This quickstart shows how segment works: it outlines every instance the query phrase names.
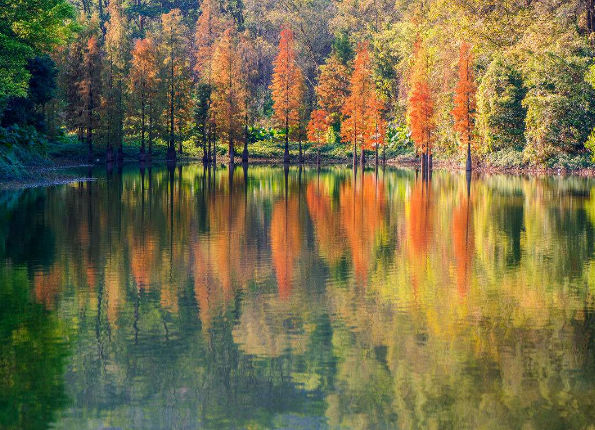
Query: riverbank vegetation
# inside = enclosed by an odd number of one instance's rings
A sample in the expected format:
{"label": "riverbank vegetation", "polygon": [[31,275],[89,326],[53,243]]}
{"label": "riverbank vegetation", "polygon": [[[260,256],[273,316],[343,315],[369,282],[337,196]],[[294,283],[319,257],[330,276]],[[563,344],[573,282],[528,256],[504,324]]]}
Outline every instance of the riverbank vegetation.
{"label": "riverbank vegetation", "polygon": [[271,0],[205,0],[199,1],[107,0],[8,0],[0,13],[0,176],[22,173],[28,157],[72,156],[90,161],[195,156],[207,162],[255,157],[314,162],[330,154],[336,159],[363,162],[371,156],[380,161],[401,154],[455,162],[506,167],[536,166],[574,168],[590,166],[595,143],[595,70],[594,66],[595,6],[587,0],[531,2],[514,0],[397,1]]}

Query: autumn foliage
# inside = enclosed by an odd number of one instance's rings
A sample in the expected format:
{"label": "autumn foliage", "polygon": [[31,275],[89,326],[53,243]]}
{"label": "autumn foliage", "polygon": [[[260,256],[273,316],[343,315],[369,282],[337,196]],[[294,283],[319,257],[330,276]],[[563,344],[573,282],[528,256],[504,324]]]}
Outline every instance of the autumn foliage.
{"label": "autumn foliage", "polygon": [[369,146],[365,138],[366,134],[369,117],[369,104],[374,95],[375,90],[372,78],[370,57],[368,46],[365,42],[359,45],[356,57],[354,63],[354,70],[350,82],[350,93],[343,107],[343,114],[345,118],[342,124],[342,133],[344,141],[353,143],[354,157],[354,161],[359,144],[363,149]]}
{"label": "autumn foliage", "polygon": [[455,122],[454,127],[459,137],[461,145],[467,149],[469,149],[472,143],[476,111],[476,101],[475,97],[477,89],[475,82],[473,70],[473,57],[468,43],[462,42],[460,49],[458,71],[458,81],[455,88],[454,104],[454,108],[452,112]]}
{"label": "autumn foliage", "polygon": [[431,154],[434,126],[434,106],[429,82],[427,53],[421,42],[417,41],[415,48],[415,61],[411,76],[410,87],[410,95],[408,101],[408,119],[411,131],[411,135],[419,154]]}
{"label": "autumn foliage", "polygon": [[328,131],[329,125],[329,117],[326,111],[319,109],[313,111],[309,122],[307,131],[308,133],[308,139],[316,144],[317,152],[317,161],[319,164],[319,158],[320,148],[324,143],[325,138]]}
{"label": "autumn foliage", "polygon": [[237,36],[233,30],[227,29],[217,44],[213,55],[212,76],[214,86],[212,106],[218,126],[223,136],[228,142],[229,147],[230,161],[233,161],[233,154],[234,146],[242,132],[242,126],[245,114],[246,89]]}
{"label": "autumn foliage", "polygon": [[296,62],[294,42],[294,33],[289,29],[285,28],[281,32],[279,46],[279,52],[274,62],[274,71],[271,85],[271,89],[273,101],[273,106],[275,117],[279,124],[285,128],[285,161],[289,161],[288,145],[289,133],[289,128],[298,125],[300,118],[300,110],[302,106],[304,91],[304,77]]}
{"label": "autumn foliage", "polygon": [[350,79],[349,70],[340,60],[336,54],[332,54],[327,60],[325,64],[319,67],[318,85],[314,88],[320,108],[328,113],[332,122],[336,122],[340,117],[345,101],[349,95],[349,91]]}

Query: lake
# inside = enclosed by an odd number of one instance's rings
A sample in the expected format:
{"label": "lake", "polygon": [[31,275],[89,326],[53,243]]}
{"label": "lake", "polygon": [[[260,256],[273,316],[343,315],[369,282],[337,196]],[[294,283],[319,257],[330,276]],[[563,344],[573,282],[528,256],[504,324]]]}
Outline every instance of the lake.
{"label": "lake", "polygon": [[0,428],[5,429],[537,429],[595,429],[595,180],[570,177],[473,176],[437,170],[427,182],[413,170],[352,171],[341,167],[290,169],[262,166],[206,169],[201,165],[183,165],[169,170],[165,166],[83,169],[76,174],[93,180],[0,193]]}

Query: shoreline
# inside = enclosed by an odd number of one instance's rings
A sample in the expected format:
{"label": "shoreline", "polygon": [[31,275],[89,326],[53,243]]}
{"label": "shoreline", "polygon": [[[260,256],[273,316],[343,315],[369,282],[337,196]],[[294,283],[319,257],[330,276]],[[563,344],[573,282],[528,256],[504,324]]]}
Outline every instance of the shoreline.
{"label": "shoreline", "polygon": [[[58,185],[81,181],[93,180],[92,178],[69,176],[64,171],[78,168],[107,166],[106,162],[89,163],[75,158],[59,158],[49,160],[50,165],[46,166],[32,165],[26,166],[31,177],[11,178],[0,178],[0,191]],[[595,176],[595,166],[576,169],[557,169],[545,167],[505,167],[485,165],[476,161],[472,173],[502,175],[527,176],[551,176],[591,178]],[[400,169],[420,169],[419,161],[412,158],[388,159],[385,166]],[[465,171],[464,163],[444,160],[434,160],[433,170],[440,171],[458,172]],[[280,166],[284,164],[282,159],[272,158],[251,158],[248,165],[261,165]],[[321,159],[321,167],[330,166],[340,166],[351,167],[352,159],[334,159]],[[202,164],[202,157],[183,156],[176,161],[180,164]],[[135,164],[140,165],[141,161],[132,159],[125,159],[122,163],[127,166]],[[316,161],[307,159],[301,164],[305,167],[316,167]],[[155,158],[149,163],[158,165],[167,163],[167,159]],[[216,165],[221,166],[227,166],[228,160],[224,157]],[[373,168],[375,164],[373,159],[366,164],[366,168]],[[236,159],[235,167],[242,166],[241,159]],[[299,166],[298,162],[293,162],[289,166]]]}

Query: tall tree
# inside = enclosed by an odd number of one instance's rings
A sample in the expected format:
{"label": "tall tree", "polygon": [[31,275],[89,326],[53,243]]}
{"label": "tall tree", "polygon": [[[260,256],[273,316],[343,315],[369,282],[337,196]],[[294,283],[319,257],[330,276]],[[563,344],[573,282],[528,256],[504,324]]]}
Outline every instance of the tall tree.
{"label": "tall tree", "polygon": [[229,160],[231,166],[234,162],[234,145],[242,131],[242,125],[245,118],[246,89],[238,43],[237,33],[232,29],[227,29],[217,43],[214,51],[212,64],[213,68],[212,74],[213,84],[212,106],[218,126],[229,145]]}
{"label": "tall tree", "polygon": [[303,103],[304,89],[304,80],[303,75],[296,62],[296,58],[294,44],[294,33],[289,29],[285,28],[281,32],[279,46],[279,52],[274,62],[274,72],[271,87],[272,97],[274,102],[273,107],[276,119],[285,129],[285,140],[284,163],[290,163],[289,148],[289,133],[290,127],[296,126],[300,119],[300,109]]}
{"label": "tall tree", "polygon": [[462,146],[466,147],[467,153],[466,170],[470,172],[472,168],[471,157],[471,146],[475,124],[476,108],[476,94],[477,88],[475,82],[473,68],[473,57],[471,51],[471,47],[467,42],[463,42],[460,48],[458,70],[458,81],[455,90],[453,116],[455,121],[454,126],[455,130],[458,134]]}
{"label": "tall tree", "polygon": [[354,69],[350,81],[350,93],[343,107],[343,115],[346,117],[342,124],[342,134],[345,141],[353,143],[353,165],[356,166],[357,162],[357,151],[358,143],[361,147],[361,161],[362,167],[365,162],[365,149],[366,143],[365,139],[366,133],[368,104],[375,90],[371,71],[369,51],[367,43],[361,43],[358,47],[357,54],[354,63]]}
{"label": "tall tree", "polygon": [[[155,44],[152,38],[148,37],[146,39],[136,39],[132,53],[132,58],[129,79],[129,114],[137,130],[140,131],[141,141],[141,160],[150,159],[152,152],[153,122],[160,82],[159,58]],[[145,154],[145,137],[148,125],[149,132],[149,149],[148,158]]]}
{"label": "tall tree", "polygon": [[[176,128],[181,129],[190,112],[191,103],[189,83],[190,66],[187,49],[188,45],[186,34],[187,30],[182,21],[182,16],[179,9],[172,9],[170,12],[161,16],[161,47],[164,52],[164,65],[166,69],[164,76],[168,92],[168,130],[169,128],[167,160],[175,160],[176,156],[175,152]],[[182,142],[180,138],[178,152],[182,154]]]}
{"label": "tall tree", "polygon": [[242,162],[247,164],[249,157],[248,145],[250,137],[249,134],[249,125],[251,114],[254,109],[254,100],[257,96],[256,91],[258,83],[258,72],[257,67],[256,52],[254,48],[254,44],[250,38],[248,33],[245,32],[240,35],[239,40],[238,47],[242,69],[241,74],[242,80],[241,84],[245,91],[244,100],[244,147],[242,155]]}
{"label": "tall tree", "polygon": [[430,88],[428,72],[428,63],[426,50],[418,39],[414,52],[415,57],[413,69],[411,73],[410,92],[408,100],[408,119],[412,138],[416,146],[418,151],[422,156],[422,168],[425,172],[431,165],[431,156],[434,126],[434,107]]}
{"label": "tall tree", "polygon": [[118,159],[123,160],[123,145],[124,101],[124,88],[129,59],[128,24],[123,12],[120,0],[112,0],[109,5],[109,19],[106,24],[105,43],[104,80],[105,84],[103,105],[104,103],[106,130],[105,135],[107,143],[107,156],[109,162],[113,159],[113,143],[118,147]]}
{"label": "tall tree", "polygon": [[98,44],[97,37],[93,35],[89,39],[83,55],[83,69],[84,77],[78,84],[79,95],[82,102],[81,121],[81,129],[85,129],[86,142],[88,146],[88,159],[93,160],[93,134],[99,124],[99,113],[101,90],[101,58]]}
{"label": "tall tree", "polygon": [[309,139],[316,144],[317,152],[317,166],[320,166],[320,149],[324,142],[329,126],[329,116],[327,112],[322,109],[317,109],[319,110],[314,110],[311,114],[310,120],[308,124],[308,139]]}

